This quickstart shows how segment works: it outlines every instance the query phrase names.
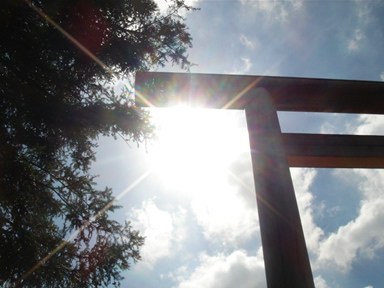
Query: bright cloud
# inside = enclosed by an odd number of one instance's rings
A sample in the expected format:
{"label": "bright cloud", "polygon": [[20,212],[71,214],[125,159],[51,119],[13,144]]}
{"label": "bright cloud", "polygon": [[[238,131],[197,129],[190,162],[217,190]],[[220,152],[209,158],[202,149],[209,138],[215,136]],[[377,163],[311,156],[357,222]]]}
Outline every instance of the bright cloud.
{"label": "bright cloud", "polygon": [[370,115],[364,114],[359,116],[359,121],[358,119],[359,124],[353,132],[354,134],[365,135],[384,135],[384,117],[381,115]]}
{"label": "bright cloud", "polygon": [[235,247],[239,244],[247,240],[257,232],[259,228],[255,200],[253,206],[245,202],[247,199],[243,198],[241,194],[234,188],[229,187],[225,185],[217,186],[214,191],[209,191],[209,193],[201,194],[192,201],[192,208],[198,224],[203,228],[203,233],[205,238],[216,244]]}
{"label": "bright cloud", "polygon": [[[308,249],[315,255],[314,264],[314,268],[327,267],[330,265],[339,269],[343,272],[347,272],[351,269],[351,265],[360,257],[370,258],[374,258],[376,250],[384,248],[384,240],[382,236],[382,232],[384,228],[384,196],[382,192],[382,187],[384,187],[384,171],[380,170],[343,170],[343,173],[335,173],[336,177],[355,179],[359,179],[359,187],[364,196],[364,200],[362,201],[358,217],[345,225],[340,227],[337,232],[331,233],[328,237],[324,237],[324,233],[322,229],[315,224],[313,214],[313,196],[310,191],[310,187],[316,175],[315,169],[300,169],[296,168],[290,170],[294,184],[304,232]],[[316,287],[328,287],[324,279],[321,276],[315,277]]]}
{"label": "bright cloud", "polygon": [[320,276],[318,276],[314,278],[315,286],[317,288],[330,288],[327,284],[325,280]]}
{"label": "bright cloud", "polygon": [[319,257],[320,264],[334,264],[344,272],[349,271],[353,262],[359,256],[363,256],[371,258],[374,257],[374,252],[378,249],[384,247],[384,239],[382,238],[382,234],[384,219],[384,199],[373,201],[368,201],[363,204],[360,210],[360,215],[354,220],[348,223],[347,225],[340,227],[336,233],[332,233],[328,238],[321,243]]}
{"label": "bright cloud", "polygon": [[313,210],[312,206],[313,196],[309,189],[315,178],[316,174],[315,169],[303,169],[295,168],[291,170],[291,174],[294,185],[297,200],[306,241],[307,246],[310,252],[317,253],[319,242],[321,238],[324,233],[322,229],[315,224],[313,216]]}
{"label": "bright cloud", "polygon": [[[384,182],[384,170],[356,169],[353,170],[347,170],[334,174],[342,179],[357,179],[358,187],[362,194],[362,198],[359,210],[359,215],[345,225],[340,227],[337,232],[332,233],[320,243],[318,261],[319,265],[325,265],[332,264],[344,272],[349,272],[353,263],[361,257],[370,258],[375,258],[375,252],[379,249],[383,249],[384,245],[384,240],[382,233],[384,226],[384,196],[383,192]],[[383,118],[376,115],[360,115],[360,124],[352,133],[361,134],[382,134],[384,131],[384,123]]]}
{"label": "bright cloud", "polygon": [[[170,3],[171,5],[173,1],[161,0],[154,0],[158,6],[159,10],[162,15],[167,15],[173,10],[170,10]],[[185,4],[190,6],[193,7],[197,7],[198,5],[199,0],[186,0],[185,3]],[[185,15],[187,11],[185,10],[180,10],[180,15],[185,16]]]}
{"label": "bright cloud", "polygon": [[180,242],[185,238],[186,232],[184,222],[186,214],[185,210],[181,208],[177,212],[172,214],[158,208],[152,199],[143,202],[141,208],[133,208],[129,216],[133,227],[139,230],[145,238],[145,244],[141,249],[142,261],[138,264],[150,268],[161,258],[170,256],[175,250],[175,245]]}
{"label": "bright cloud", "polygon": [[261,288],[266,287],[263,258],[262,255],[261,248],[256,256],[250,256],[244,251],[238,250],[229,255],[220,254],[215,256],[210,256],[205,253],[199,255],[200,265],[194,271],[190,277],[182,280],[177,287],[180,288],[193,288],[197,287],[206,288],[215,288],[213,287],[230,288],[234,287],[241,288],[249,288],[256,287]]}
{"label": "bright cloud", "polygon": [[381,73],[380,77],[381,81],[384,81],[384,72],[382,73]]}
{"label": "bright cloud", "polygon": [[[337,232],[331,233],[328,237],[324,237],[324,233],[322,229],[315,224],[313,214],[313,196],[309,190],[317,172],[313,169],[296,169],[291,169],[291,173],[294,184],[304,232],[308,249],[316,256],[314,268],[327,267],[330,265],[339,269],[343,272],[348,272],[351,268],[352,263],[358,259],[358,257],[374,258],[376,250],[384,248],[384,240],[382,236],[382,232],[384,228],[384,196],[382,192],[382,187],[384,187],[384,171],[380,170],[343,170],[343,173],[335,173],[336,177],[355,179],[359,179],[359,187],[364,196],[364,200],[362,201],[358,217],[345,225],[340,227]],[[315,277],[316,287],[328,287],[325,281],[321,276]]]}

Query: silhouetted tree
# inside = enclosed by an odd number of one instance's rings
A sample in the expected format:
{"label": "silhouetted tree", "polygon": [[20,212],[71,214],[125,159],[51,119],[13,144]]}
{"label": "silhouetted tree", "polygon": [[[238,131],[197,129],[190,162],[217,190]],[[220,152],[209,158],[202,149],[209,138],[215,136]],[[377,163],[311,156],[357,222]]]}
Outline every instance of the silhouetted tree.
{"label": "silhouetted tree", "polygon": [[140,142],[151,137],[152,131],[147,112],[136,107],[124,93],[117,95],[113,88],[116,78],[170,62],[178,64],[187,69],[190,65],[185,50],[191,46],[191,39],[180,13],[181,9],[194,10],[181,0],[170,0],[167,15],[161,15],[154,0],[23,0],[5,0],[0,6],[0,206],[0,285],[9,286],[17,285],[31,287],[94,287],[111,285],[119,286],[122,271],[130,268],[131,263],[140,259],[139,249],[145,241],[137,231],[133,231],[129,223],[121,224],[109,218],[108,213],[118,208],[114,203],[111,189],[99,190],[95,189],[94,177],[89,174],[90,164],[95,158],[96,141],[99,135],[122,135],[125,139]]}

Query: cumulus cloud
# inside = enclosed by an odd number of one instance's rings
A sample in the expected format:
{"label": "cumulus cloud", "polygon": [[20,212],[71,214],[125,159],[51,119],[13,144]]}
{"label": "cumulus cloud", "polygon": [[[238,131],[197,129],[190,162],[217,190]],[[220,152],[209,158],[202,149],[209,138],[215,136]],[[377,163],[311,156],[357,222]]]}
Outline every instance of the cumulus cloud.
{"label": "cumulus cloud", "polygon": [[[384,185],[384,171],[380,170],[363,170],[359,169],[351,170],[343,170],[343,173],[333,173],[337,177],[353,179],[358,179],[359,188],[363,196],[358,217],[345,225],[339,227],[338,231],[330,234],[326,238],[322,229],[315,224],[313,214],[313,203],[314,197],[310,191],[310,188],[316,176],[316,170],[307,168],[304,169],[294,168],[291,172],[305,236],[308,249],[314,256],[314,263],[313,267],[316,269],[334,267],[345,273],[351,270],[352,264],[361,257],[368,258],[374,258],[378,249],[383,249],[384,245],[384,240],[382,236],[382,232],[384,228],[384,194],[382,193]],[[320,276],[315,278],[316,287],[324,288],[328,287],[326,281]]]}
{"label": "cumulus cloud", "polygon": [[330,288],[327,284],[325,280],[321,277],[323,276],[318,276],[314,278],[315,287],[318,288]]}
{"label": "cumulus cloud", "polygon": [[[325,237],[323,230],[315,224],[313,214],[313,196],[310,191],[310,187],[314,180],[316,175],[316,170],[312,169],[296,169],[291,169],[291,173],[295,188],[296,195],[307,245],[309,252],[315,256],[313,267],[316,269],[334,267],[338,268],[340,272],[347,273],[351,268],[353,263],[360,258],[374,258],[377,251],[384,248],[384,239],[381,234],[384,228],[384,196],[383,192],[384,182],[384,171],[380,170],[371,170],[363,169],[345,170],[341,173],[333,173],[336,177],[356,179],[363,198],[360,207],[358,216],[339,228],[336,232],[332,233]],[[316,287],[324,288],[328,287],[326,281],[320,276],[315,278]]]}
{"label": "cumulus cloud", "polygon": [[229,255],[221,254],[213,256],[210,256],[205,253],[199,255],[200,264],[193,272],[190,277],[182,279],[177,286],[179,288],[193,288],[197,287],[206,288],[215,288],[213,287],[230,288],[234,287],[243,288],[251,288],[256,287],[261,288],[266,287],[263,258],[260,249],[256,256],[249,256],[245,251],[239,250],[235,251]]}
{"label": "cumulus cloud", "polygon": [[[368,258],[374,258],[377,250],[384,248],[384,239],[381,234],[384,228],[384,195],[383,191],[384,183],[384,170],[357,169],[346,170],[341,173],[334,174],[339,177],[353,179],[358,179],[357,184],[362,197],[359,209],[359,215],[354,219],[339,228],[337,232],[332,233],[320,243],[318,258],[318,264],[323,266],[331,264],[344,272],[348,272],[351,268],[353,263],[361,257]],[[361,115],[361,124],[353,132],[361,134],[382,134],[384,131],[384,123],[383,119],[374,115]]]}
{"label": "cumulus cloud", "polygon": [[[369,258],[374,258],[377,250],[384,248],[384,240],[382,236],[382,232],[384,228],[384,196],[382,192],[384,185],[384,171],[380,170],[344,170],[343,173],[333,173],[337,177],[353,179],[358,179],[359,187],[363,197],[360,208],[358,217],[345,225],[339,227],[338,231],[331,234],[325,237],[323,230],[315,224],[313,214],[313,196],[310,191],[310,187],[314,180],[316,175],[316,170],[312,169],[296,169],[291,169],[291,173],[295,188],[296,195],[307,245],[309,252],[315,256],[314,268],[318,269],[322,267],[336,267],[342,272],[348,272],[351,268],[352,264],[360,257]],[[318,276],[315,280],[316,282],[316,287],[328,287],[326,283],[322,277]]]}
{"label": "cumulus cloud", "polygon": [[299,209],[307,246],[310,252],[317,253],[319,246],[319,242],[324,233],[322,229],[315,224],[313,214],[313,207],[312,203],[314,197],[310,191],[310,187],[315,179],[316,174],[316,170],[307,168],[303,169],[299,168],[291,168],[291,175],[295,190],[296,197]]}
{"label": "cumulus cloud", "polygon": [[382,73],[381,73],[380,77],[381,81],[384,81],[384,72]]}
{"label": "cumulus cloud", "polygon": [[339,228],[337,232],[332,234],[320,244],[319,260],[321,264],[334,264],[342,271],[347,273],[350,269],[352,264],[358,256],[373,258],[376,250],[384,247],[384,239],[382,239],[382,234],[384,219],[384,199],[380,199],[375,201],[366,201],[362,206],[360,210],[360,215],[354,220]]}
{"label": "cumulus cloud", "polygon": [[139,264],[148,268],[152,268],[155,263],[161,258],[170,256],[175,250],[175,246],[185,238],[186,232],[184,228],[184,223],[186,212],[182,207],[177,212],[172,214],[157,207],[152,198],[143,202],[141,207],[132,209],[129,218],[134,228],[139,230],[145,238],[145,244],[141,249],[142,260]]}
{"label": "cumulus cloud", "polygon": [[358,125],[353,132],[354,134],[365,135],[384,135],[384,117],[381,115],[372,115],[362,114],[361,116],[360,114],[358,121]]}

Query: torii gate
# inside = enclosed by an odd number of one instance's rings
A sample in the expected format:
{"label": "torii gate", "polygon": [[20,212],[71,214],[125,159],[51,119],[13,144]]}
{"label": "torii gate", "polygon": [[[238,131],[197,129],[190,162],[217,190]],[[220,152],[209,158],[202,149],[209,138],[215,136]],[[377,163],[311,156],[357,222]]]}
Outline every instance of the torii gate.
{"label": "torii gate", "polygon": [[268,288],[314,288],[314,283],[289,167],[348,168],[384,168],[384,136],[331,135],[315,134],[281,133],[276,111],[321,112],[379,114],[384,114],[384,82],[353,81],[279,77],[170,73],[141,72],[136,74],[136,90],[139,97],[135,100],[142,106],[151,103],[158,107],[165,107],[170,104],[183,102],[208,108],[245,109],[249,136],[254,177],[267,284]]}

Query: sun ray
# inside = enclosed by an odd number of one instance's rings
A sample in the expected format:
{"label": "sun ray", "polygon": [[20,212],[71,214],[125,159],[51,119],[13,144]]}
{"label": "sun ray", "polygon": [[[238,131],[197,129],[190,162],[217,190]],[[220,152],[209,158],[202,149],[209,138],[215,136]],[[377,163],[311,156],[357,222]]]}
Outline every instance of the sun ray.
{"label": "sun ray", "polygon": [[54,249],[46,256],[42,259],[19,279],[16,281],[14,286],[16,287],[25,279],[37,269],[47,261],[54,255],[62,249],[73,239],[99,217],[107,210],[116,202],[132,190],[152,173],[152,170],[148,170],[140,176],[129,186],[125,189],[116,197],[97,213],[92,217],[78,229],[71,234],[70,236]]}
{"label": "sun ray", "polygon": [[84,46],[76,39],[67,32],[58,24],[44,12],[36,7],[35,5],[28,0],[24,0],[28,5],[44,19],[50,24],[53,26],[69,40],[74,44],[83,52],[94,61],[98,64],[105,70],[112,75],[118,79],[119,79],[119,76],[115,73],[96,56]]}
{"label": "sun ray", "polygon": [[258,77],[253,81],[245,88],[239,93],[236,95],[235,95],[233,99],[229,101],[226,105],[225,105],[220,109],[227,109],[231,107],[233,103],[234,104],[237,101],[246,93],[256,85],[262,80],[262,77]]}

